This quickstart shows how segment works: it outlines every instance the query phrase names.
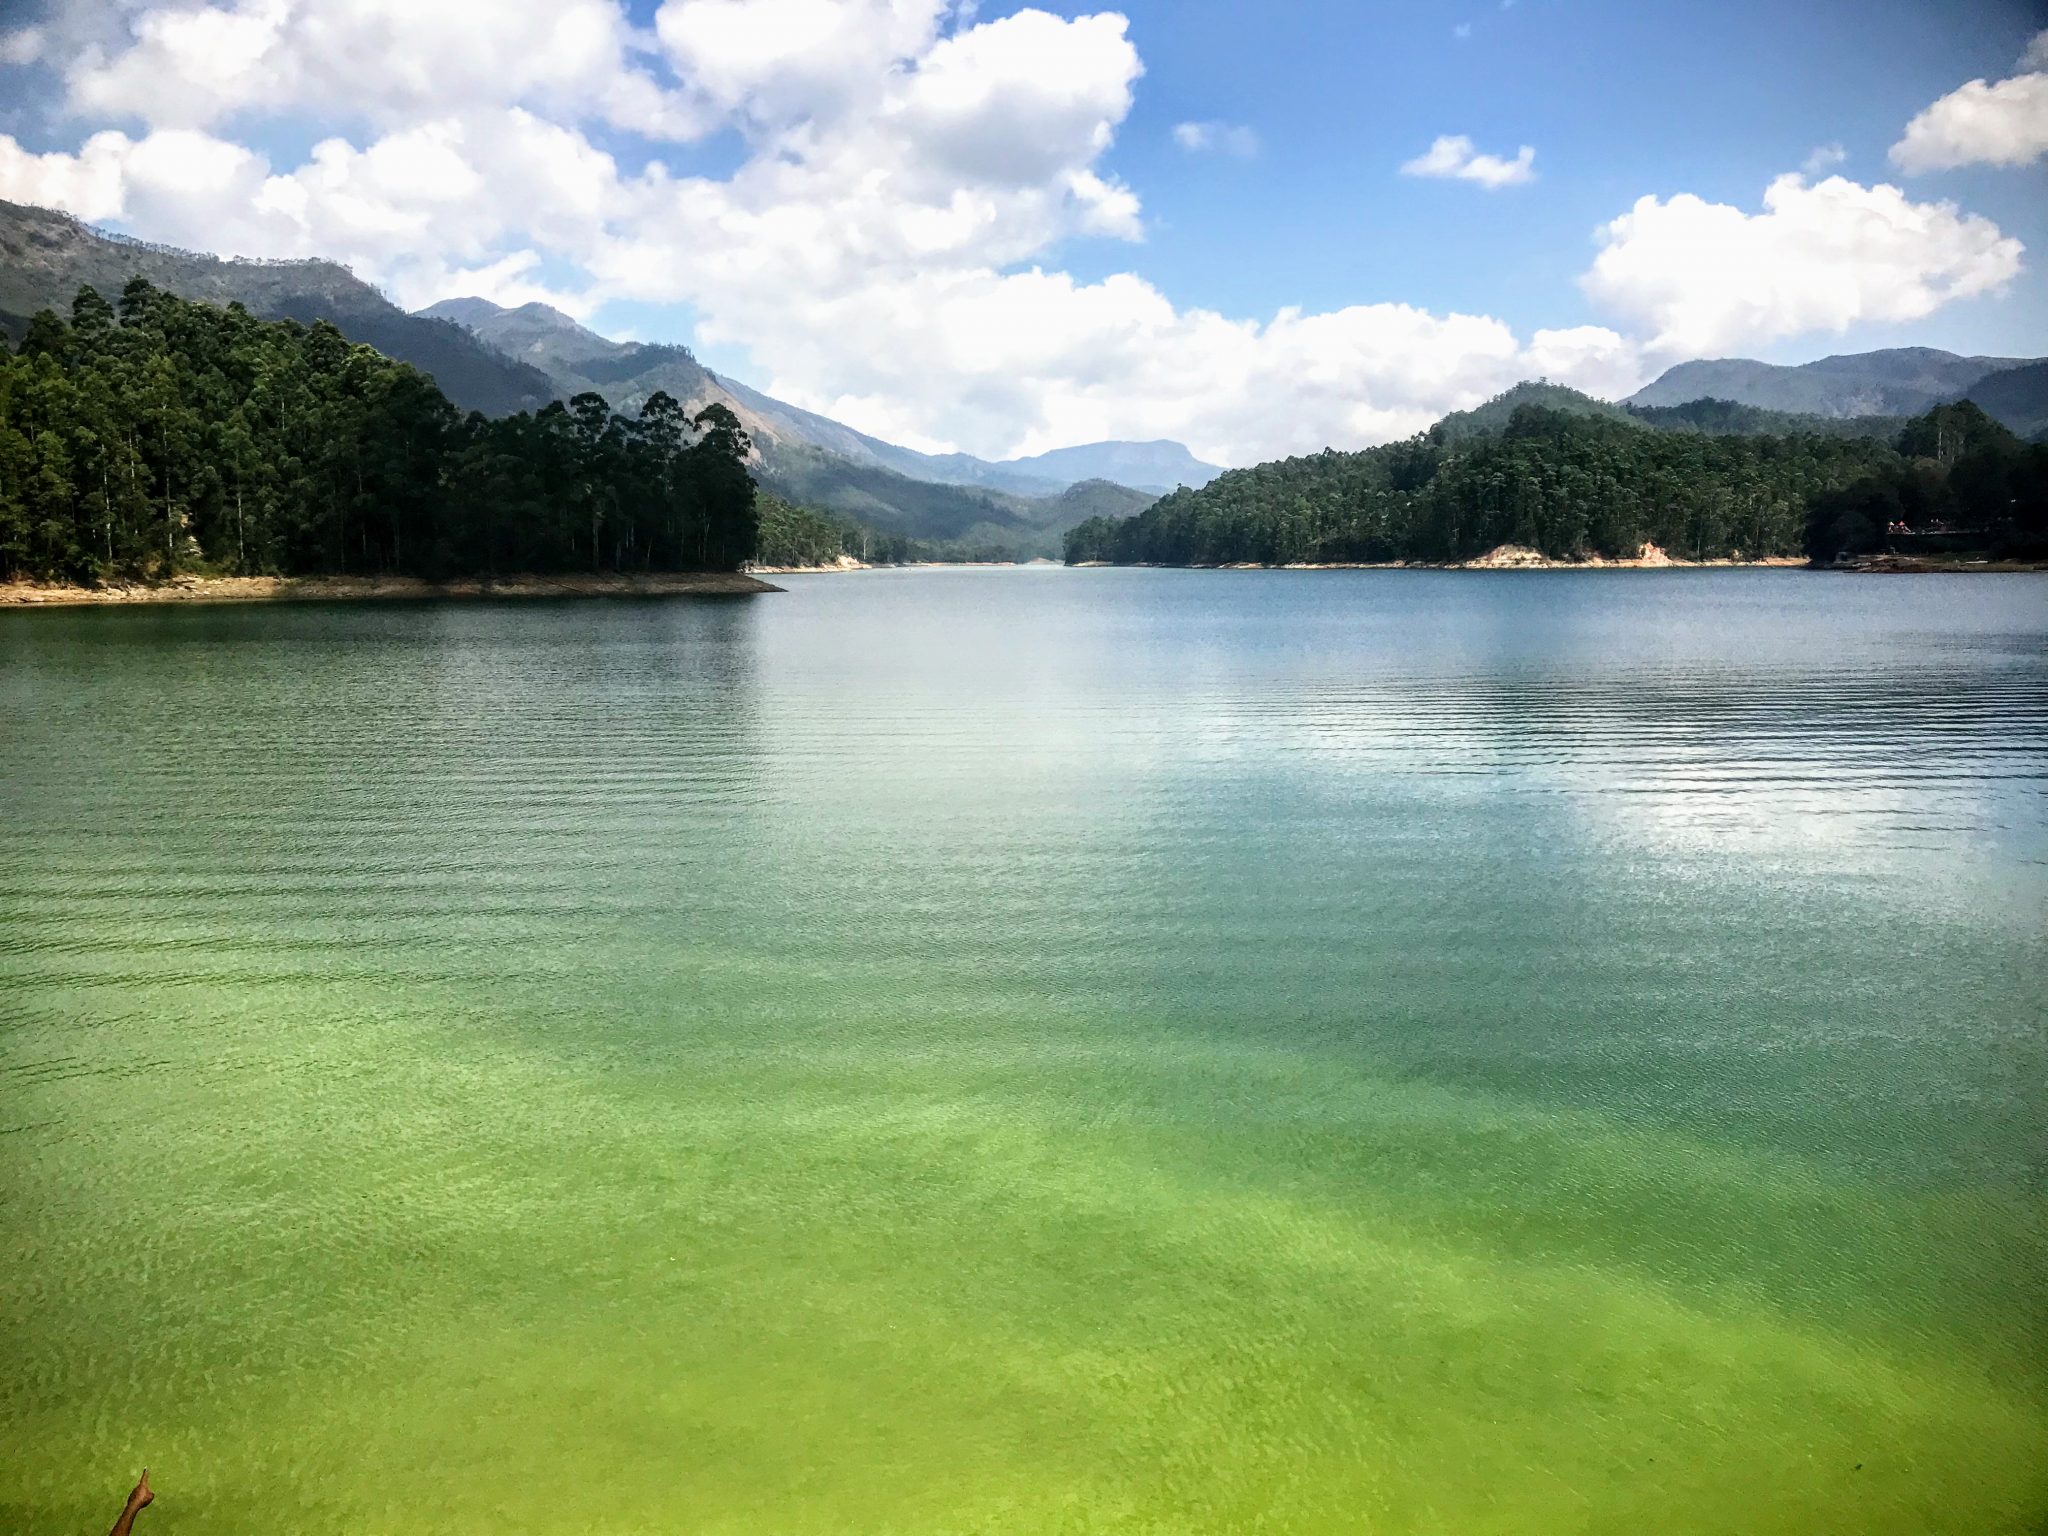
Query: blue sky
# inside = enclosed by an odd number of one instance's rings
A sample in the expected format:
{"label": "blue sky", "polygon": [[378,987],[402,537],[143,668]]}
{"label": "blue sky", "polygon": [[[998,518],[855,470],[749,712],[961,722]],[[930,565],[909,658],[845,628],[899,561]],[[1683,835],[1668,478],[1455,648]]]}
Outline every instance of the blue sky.
{"label": "blue sky", "polygon": [[[1514,3],[1349,4],[1326,0],[1270,5],[1255,26],[1228,0],[1143,0],[1123,6],[1148,69],[1114,161],[1144,192],[1154,228],[1143,270],[1185,302],[1257,310],[1294,302],[1313,309],[1390,296],[1442,309],[1479,309],[1532,327],[1597,320],[1574,285],[1590,251],[1592,229],[1646,193],[1690,192],[1743,206],[1817,147],[1838,143],[1848,154],[1838,171],[1861,181],[1898,179],[1885,154],[1912,115],[1966,79],[2004,75],[2048,17],[2048,5],[1888,0],[1518,0]],[[1915,324],[1796,339],[1761,351],[1791,360],[1867,346],[1921,343],[1965,351],[2048,353],[2048,286],[2033,275],[2002,302],[1965,303]],[[1915,191],[1954,199],[2022,239],[2037,261],[2048,256],[2048,163],[2021,170],[1965,169],[1916,180]],[[1537,182],[1484,196],[1461,184],[1400,178],[1393,170],[1439,133],[1467,133],[1483,147],[1535,146]],[[1196,117],[1251,124],[1262,139],[1257,159],[1191,158],[1172,147],[1170,125]],[[1074,252],[1077,272],[1116,262],[1118,252]]]}
{"label": "blue sky", "polygon": [[[413,0],[0,0],[0,196],[57,203],[93,220],[193,246],[344,259],[411,306],[459,292],[556,302],[603,331],[691,343],[713,366],[895,440],[999,455],[1108,436],[1176,436],[1225,461],[1385,439],[1539,371],[1612,395],[1689,356],[1744,354],[1785,361],[1902,343],[2017,356],[2048,354],[2048,52],[2029,54],[2048,7],[2011,0],[1673,4],[1591,0],[1367,4],[1138,0],[1118,7],[869,0],[513,0],[422,7]],[[1404,174],[1442,136],[1462,136],[1498,181]]]}

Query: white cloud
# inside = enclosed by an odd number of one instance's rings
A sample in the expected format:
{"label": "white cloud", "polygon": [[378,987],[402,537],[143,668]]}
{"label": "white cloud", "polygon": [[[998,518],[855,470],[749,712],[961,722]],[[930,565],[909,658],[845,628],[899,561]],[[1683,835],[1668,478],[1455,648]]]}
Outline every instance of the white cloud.
{"label": "white cloud", "polygon": [[2048,153],[2048,30],[2034,37],[2021,61],[2021,72],[1991,85],[1981,78],[1971,81],[1933,103],[1910,121],[1901,139],[1891,148],[1890,159],[1909,175],[1975,164],[2014,166],[2028,164]]}
{"label": "white cloud", "polygon": [[670,61],[692,90],[721,112],[776,122],[805,117],[824,118],[845,110],[899,61],[923,55],[937,40],[947,8],[945,0],[665,0],[656,15],[655,30]]}
{"label": "white cloud", "polygon": [[1220,152],[1238,159],[1255,158],[1261,148],[1258,134],[1247,126],[1212,120],[1183,122],[1173,126],[1172,135],[1177,145],[1191,153]]}
{"label": "white cloud", "polygon": [[1473,34],[1473,25],[1468,22],[1461,22],[1454,25],[1452,30],[1454,38],[1460,41],[1469,40]]}
{"label": "white cloud", "polygon": [[1514,159],[1510,160],[1478,152],[1472,140],[1465,135],[1444,135],[1435,139],[1427,152],[1401,165],[1401,173],[1408,176],[1472,181],[1489,190],[1528,182],[1534,179],[1533,162],[1535,152],[1532,146],[1523,145]]}
{"label": "white cloud", "polygon": [[1288,308],[1264,323],[1176,307],[1155,286],[1127,273],[1086,284],[1060,273],[980,270],[937,281],[913,278],[799,306],[778,321],[763,310],[752,325],[780,325],[778,354],[792,365],[767,387],[800,404],[903,441],[903,422],[874,411],[876,402],[918,401],[923,422],[933,421],[932,398],[945,397],[943,440],[1025,453],[1101,437],[1180,438],[1200,454],[1227,463],[1382,441],[1420,430],[1449,409],[1476,404],[1533,372],[1604,385],[1628,344],[1611,333],[1538,338],[1525,348],[1506,324],[1486,316],[1438,315],[1403,304],[1370,304],[1316,315]]}
{"label": "white cloud", "polygon": [[1856,323],[1909,321],[1924,317],[1947,302],[2000,290],[2020,271],[2022,246],[1984,218],[1960,213],[1951,202],[1915,203],[1889,184],[1866,187],[1835,176],[1811,185],[1795,173],[1772,181],[1759,214],[1681,194],[1665,200],[1650,195],[1597,232],[1603,247],[1581,285],[1595,301],[1648,334],[1647,349],[1671,357],[1712,356],[1802,333],[1843,330]]}
{"label": "white cloud", "polygon": [[1847,152],[1838,141],[1815,147],[1802,163],[1801,171],[1809,180],[1818,177],[1848,160]]}
{"label": "white cloud", "polygon": [[[616,126],[674,139],[703,132],[712,119],[682,93],[665,89],[635,60],[632,30],[612,0],[491,0],[488,10],[427,0],[227,0],[213,5],[167,4],[117,8],[93,31],[86,15],[65,22],[72,36],[96,38],[75,47],[65,71],[68,105],[81,116],[140,121],[150,127],[209,128],[239,115],[290,112],[402,125],[426,114],[521,104],[593,115]],[[78,13],[94,10],[87,0],[69,0]]]}
{"label": "white cloud", "polygon": [[106,130],[89,138],[75,155],[60,152],[38,155],[24,150],[12,137],[0,136],[0,197],[16,202],[60,208],[92,222],[120,217],[124,203],[125,166],[132,144],[125,134]]}
{"label": "white cloud", "polygon": [[36,62],[43,54],[46,45],[44,32],[38,27],[28,27],[0,34],[0,65],[23,66]]}
{"label": "white cloud", "polygon": [[[1603,394],[1625,394],[1671,353],[1916,312],[2008,281],[2019,249],[1985,221],[1844,182],[1780,181],[1756,215],[1686,197],[1649,198],[1607,228],[1586,292],[1624,322],[1519,333],[1497,318],[1384,302],[1249,317],[1185,308],[1130,271],[1085,281],[1046,265],[1066,242],[1145,237],[1140,200],[1109,168],[1143,68],[1122,16],[1021,12],[984,23],[944,0],[666,0],[648,32],[633,32],[608,0],[511,0],[467,24],[471,61],[451,61],[443,7],[390,0],[125,0],[117,21],[57,13],[80,99],[129,81],[139,129],[96,132],[71,153],[33,154],[0,136],[0,196],[57,205],[151,238],[233,254],[337,257],[411,307],[469,292],[512,305],[538,299],[585,318],[612,301],[690,306],[700,342],[746,348],[761,387],[899,442],[1004,456],[1106,437],[1175,437],[1222,463],[1386,440],[1539,374]],[[735,129],[741,163],[718,176],[681,174],[659,161],[625,166],[592,135],[641,109],[667,132]],[[1438,141],[1416,170],[1502,186],[1532,175],[1533,150],[1504,161],[1457,137]],[[235,141],[265,117],[328,134],[288,165]],[[168,83],[144,77],[174,66],[209,26],[219,58]],[[1231,124],[1186,124],[1185,147],[1231,153]],[[507,58],[515,39],[561,46],[549,61]],[[363,100],[337,101],[337,82],[362,80]],[[438,59],[451,70],[446,94],[431,89]],[[582,33],[548,30],[581,16]]]}

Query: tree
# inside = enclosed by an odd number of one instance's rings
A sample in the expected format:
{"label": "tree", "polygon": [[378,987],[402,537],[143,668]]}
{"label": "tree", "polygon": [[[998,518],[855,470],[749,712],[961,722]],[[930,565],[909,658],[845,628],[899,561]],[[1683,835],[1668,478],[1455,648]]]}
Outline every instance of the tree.
{"label": "tree", "polygon": [[746,431],[730,410],[714,405],[689,422],[673,397],[656,395],[629,421],[594,394],[498,421],[458,414],[427,376],[349,341],[329,323],[259,322],[237,306],[220,309],[179,299],[138,279],[124,286],[118,310],[87,288],[72,303],[73,324],[44,311],[11,356],[0,350],[0,576],[76,579],[167,576],[186,566],[239,571],[407,571],[440,576],[461,571],[733,567],[752,557],[758,535]]}

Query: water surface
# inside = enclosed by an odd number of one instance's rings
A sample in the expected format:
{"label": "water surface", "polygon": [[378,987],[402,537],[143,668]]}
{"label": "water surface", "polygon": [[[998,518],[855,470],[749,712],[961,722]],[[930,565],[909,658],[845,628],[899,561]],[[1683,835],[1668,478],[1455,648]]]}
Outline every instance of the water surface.
{"label": "water surface", "polygon": [[1834,579],[1789,572],[1226,573],[1019,570],[796,577],[762,600],[213,608],[0,614],[0,1528],[93,1530],[146,1461],[160,1490],[155,1532],[893,1532],[2027,1532],[2048,1516],[2048,1232],[2041,1088],[2048,1063],[2048,582],[2032,577]]}

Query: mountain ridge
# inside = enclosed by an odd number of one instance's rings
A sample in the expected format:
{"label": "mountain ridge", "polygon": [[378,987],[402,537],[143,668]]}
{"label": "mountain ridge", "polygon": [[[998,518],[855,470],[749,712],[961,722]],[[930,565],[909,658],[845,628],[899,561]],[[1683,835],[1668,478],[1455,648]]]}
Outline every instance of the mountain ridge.
{"label": "mountain ridge", "polygon": [[1865,416],[1907,417],[1962,398],[1985,378],[2044,360],[2006,357],[1967,357],[1933,348],[1909,347],[1833,355],[1798,365],[1771,364],[1744,358],[1700,359],[1677,364],[1620,403],[1640,407],[1678,406],[1702,399],[1715,399],[1782,412],[1838,418]]}
{"label": "mountain ridge", "polygon": [[67,311],[79,286],[91,286],[116,303],[126,283],[136,275],[179,297],[217,305],[239,303],[257,318],[331,322],[348,337],[429,374],[457,406],[495,416],[542,408],[553,396],[552,384],[539,370],[517,363],[455,323],[411,315],[341,265],[316,259],[277,262],[230,259],[131,240],[99,231],[63,212],[0,200],[0,325],[18,334],[37,309]]}
{"label": "mountain ridge", "polygon": [[657,390],[669,393],[692,415],[714,402],[733,410],[754,438],[756,476],[766,490],[786,500],[863,523],[883,532],[982,549],[1005,546],[1020,554],[1048,554],[1065,527],[1091,513],[1066,509],[1057,499],[1065,486],[1030,480],[1028,490],[935,479],[905,472],[898,464],[921,458],[714,373],[683,346],[618,341],[601,336],[554,307],[535,302],[511,309],[474,296],[441,301],[419,313],[432,321],[464,325],[482,343],[543,372],[561,399],[591,391],[629,415]]}
{"label": "mountain ridge", "polygon": [[[1056,449],[1036,455],[995,462],[964,453],[932,454],[894,444],[705,368],[685,348],[614,340],[599,335],[556,308],[536,302],[510,309],[473,296],[440,301],[418,312],[420,316],[455,321],[510,356],[607,396],[616,408],[631,409],[652,390],[648,383],[678,356],[716,388],[750,426],[764,425],[772,438],[797,437],[825,451],[918,480],[1033,497],[1054,496],[1081,480],[1104,479],[1139,490],[1163,493],[1181,484],[1202,485],[1223,471],[1199,460],[1181,444],[1165,440],[1141,443],[1113,440]],[[608,365],[602,375],[586,366],[599,358]],[[680,399],[685,395],[672,382],[658,384]]]}
{"label": "mountain ridge", "polygon": [[[94,228],[63,212],[0,200],[0,331],[18,339],[37,310],[67,313],[79,288],[89,286],[114,303],[134,276],[178,297],[218,306],[238,303],[259,319],[333,323],[345,337],[426,373],[458,407],[496,418],[534,411],[588,389],[631,411],[658,387],[696,409],[717,401],[735,409],[759,437],[758,476],[769,489],[919,541],[1037,554],[1052,553],[1065,526],[1103,507],[1100,497],[1081,507],[1059,500],[1060,485],[1034,483],[1038,496],[915,480],[877,462],[854,462],[809,446],[787,407],[765,418],[681,347],[611,342],[544,304],[508,311],[480,300],[442,314],[410,314],[340,264],[322,260],[265,261],[236,259],[141,242]],[[510,352],[458,320],[516,315]],[[1129,509],[1130,492],[1114,508]]]}

